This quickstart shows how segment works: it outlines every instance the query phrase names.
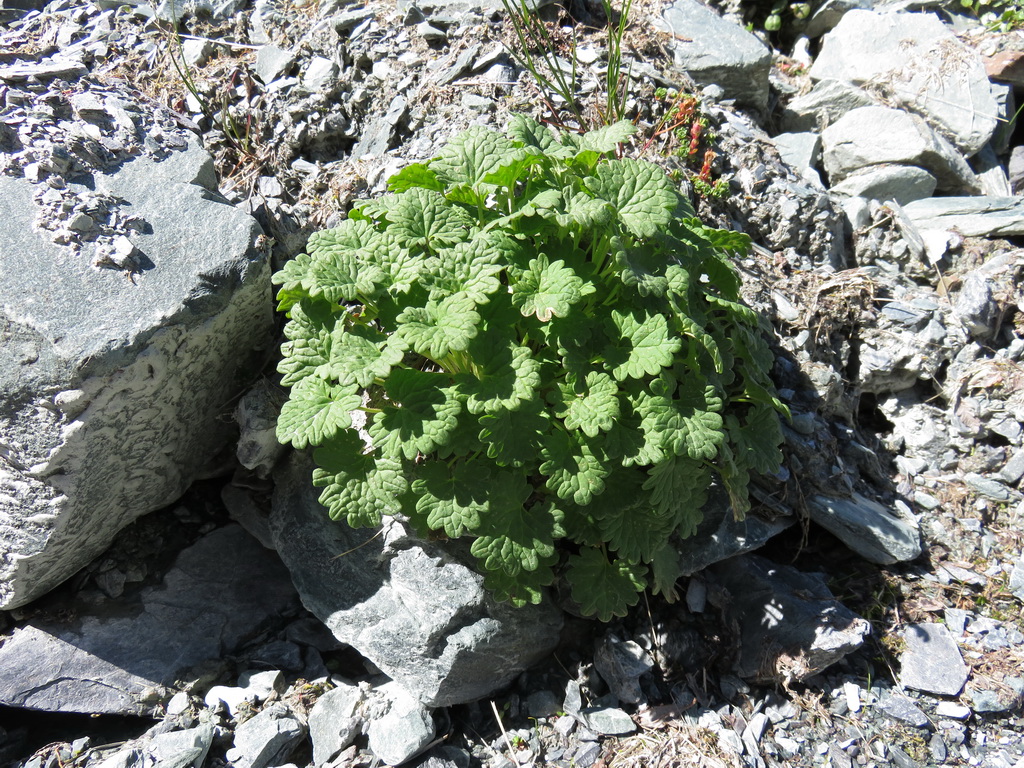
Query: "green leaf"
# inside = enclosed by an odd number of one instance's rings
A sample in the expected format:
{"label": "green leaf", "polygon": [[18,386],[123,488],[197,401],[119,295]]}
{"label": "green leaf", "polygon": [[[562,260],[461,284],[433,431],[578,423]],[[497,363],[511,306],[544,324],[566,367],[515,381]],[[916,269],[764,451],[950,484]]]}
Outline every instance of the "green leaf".
{"label": "green leaf", "polygon": [[486,304],[492,295],[502,287],[500,277],[505,269],[504,259],[515,249],[507,237],[490,233],[481,233],[468,242],[460,243],[439,253],[437,273],[430,282],[432,289],[432,298],[441,298],[445,295],[463,292],[477,304]]}
{"label": "green leaf", "polygon": [[642,471],[626,469],[612,474],[606,481],[607,490],[595,499],[587,508],[594,518],[601,534],[600,542],[604,542],[624,560],[633,564],[650,561],[674,527],[674,518],[670,515],[662,514],[652,506],[643,488],[646,476]]}
{"label": "green leaf", "polygon": [[646,570],[643,566],[630,564],[621,560],[610,562],[600,549],[584,548],[580,553],[569,558],[570,569],[566,573],[573,599],[578,603],[583,614],[589,616],[596,616],[600,621],[607,622],[615,616],[625,616],[629,607],[637,604],[640,592],[644,589]]}
{"label": "green leaf", "polygon": [[642,488],[650,492],[650,501],[663,518],[672,522],[668,529],[676,529],[679,535],[684,538],[694,534],[703,518],[702,508],[706,502],[706,493],[711,477],[703,463],[684,457],[671,456],[652,467]]}
{"label": "green leaf", "polygon": [[341,384],[355,384],[364,388],[368,387],[377,379],[384,379],[392,369],[402,361],[407,348],[403,339],[396,334],[385,335],[367,326],[359,325],[347,329],[339,325],[332,334],[329,365],[330,375]]}
{"label": "green leaf", "polygon": [[730,439],[735,443],[735,449],[746,465],[756,472],[767,474],[777,472],[782,463],[783,457],[780,447],[783,441],[781,425],[778,415],[772,408],[764,405],[757,405],[750,408],[743,422],[731,413],[726,422]]}
{"label": "green leaf", "polygon": [[665,367],[673,365],[675,354],[681,349],[681,340],[669,333],[668,323],[663,315],[636,311],[625,313],[613,309],[610,316],[618,339],[606,353],[606,366],[618,382],[628,378],[640,379],[646,376],[655,376]]}
{"label": "green leaf", "polygon": [[669,289],[669,280],[666,274],[665,254],[648,243],[627,247],[621,238],[613,237],[609,243],[614,252],[616,263],[620,270],[620,278],[625,285],[635,288],[641,296],[664,297]]}
{"label": "green leaf", "polygon": [[560,226],[565,227],[575,226],[587,230],[602,229],[608,226],[615,218],[615,211],[613,207],[608,201],[594,198],[583,192],[576,192],[565,200],[564,212],[556,215],[556,221]]}
{"label": "green leaf", "polygon": [[472,217],[460,207],[451,205],[440,192],[414,187],[398,195],[398,200],[387,210],[387,217],[391,224],[388,229],[403,247],[412,248],[420,247],[429,251],[470,239],[475,222]]}
{"label": "green leaf", "polygon": [[311,274],[311,286],[310,293],[315,296],[320,295],[332,303],[370,300],[377,295],[385,275],[377,265],[369,262],[364,251],[339,251],[332,252],[329,256],[316,259],[313,263]]}
{"label": "green leaf", "polygon": [[406,166],[388,179],[387,185],[390,192],[399,193],[411,188],[416,187],[433,190],[440,192],[444,192],[444,185],[437,177],[436,172],[423,163],[413,163]]}
{"label": "green leaf", "polygon": [[572,306],[594,291],[593,286],[585,282],[560,259],[550,263],[547,255],[541,254],[529,262],[529,267],[512,289],[512,301],[524,317],[534,315],[542,322],[548,322],[552,316],[565,317]]}
{"label": "green leaf", "polygon": [[638,401],[637,409],[642,417],[642,427],[645,433],[656,438],[664,451],[679,456],[688,456],[695,460],[709,460],[714,459],[724,438],[722,417],[718,412],[723,404],[712,386],[702,387],[697,383],[687,382],[686,386],[680,388],[675,397],[668,393],[654,393],[642,398]]}
{"label": "green leaf", "polygon": [[558,388],[553,392],[556,417],[564,419],[565,428],[572,430],[580,429],[589,437],[596,437],[600,432],[610,430],[619,416],[620,408],[618,397],[618,386],[608,374],[597,372],[589,372],[584,381],[574,386],[571,382],[560,383]]}
{"label": "green leaf", "polygon": [[550,129],[538,123],[533,119],[521,114],[516,114],[511,117],[508,130],[508,134],[513,141],[520,143],[524,146],[538,151],[541,155],[553,158],[564,158],[572,156],[572,151],[560,144]]}
{"label": "green leaf", "polygon": [[508,156],[514,153],[514,144],[498,133],[482,126],[475,125],[456,136],[446,145],[439,156],[431,161],[430,167],[441,181],[450,185],[467,184],[476,188],[488,174],[498,171]]}
{"label": "green leaf", "polygon": [[479,528],[481,524],[481,515],[487,511],[492,490],[493,475],[489,466],[485,462],[469,460],[457,462],[452,468],[447,462],[435,461],[426,462],[418,468],[418,477],[412,484],[412,491],[418,495],[416,511],[425,517],[430,530],[443,530],[449,538],[456,538]]}
{"label": "green leaf", "polygon": [[303,252],[286,262],[282,269],[273,275],[271,279],[273,284],[282,286],[284,291],[293,291],[300,288],[308,292],[311,285],[311,279],[310,275],[312,264],[312,258]]}
{"label": "green leaf", "polygon": [[599,164],[596,169],[596,176],[586,179],[587,186],[595,196],[612,204],[618,212],[619,218],[628,230],[637,237],[653,237],[670,222],[680,194],[673,187],[662,169],[648,162],[626,159]]}
{"label": "green leaf", "polygon": [[501,333],[491,333],[475,338],[469,349],[470,354],[477,363],[477,373],[460,375],[457,380],[459,392],[467,396],[467,409],[474,414],[480,414],[485,412],[514,411],[526,402],[537,397],[537,391],[540,385],[540,364],[533,357],[528,347],[513,345],[503,341]]}
{"label": "green leaf", "polygon": [[479,330],[480,316],[475,310],[475,304],[468,295],[460,293],[448,297],[439,302],[429,301],[425,307],[409,307],[397,317],[399,336],[417,353],[438,362],[454,351],[465,351]]}
{"label": "green leaf", "polygon": [[551,565],[557,558],[553,541],[564,536],[561,511],[550,503],[545,503],[523,506],[533,491],[525,479],[510,472],[502,472],[496,480],[492,495],[493,502],[471,547],[471,553],[480,560],[487,571],[501,571],[513,576],[524,571],[531,572]]}
{"label": "green leaf", "polygon": [[483,414],[479,419],[480,426],[479,439],[487,445],[486,454],[501,466],[519,467],[536,462],[543,439],[550,429],[550,423],[539,402],[528,401],[515,412],[503,409]]}
{"label": "green leaf", "polygon": [[625,142],[636,133],[636,128],[630,121],[625,120],[587,132],[581,137],[580,150],[592,150],[602,154],[615,152],[620,144]]}
{"label": "green leaf", "polygon": [[484,586],[491,591],[495,600],[506,601],[519,608],[532,604],[539,604],[542,600],[544,587],[548,586],[553,582],[554,576],[550,564],[546,562],[535,571],[521,571],[515,574],[510,574],[503,570],[484,572]]}
{"label": "green leaf", "polygon": [[285,402],[280,413],[276,429],[278,439],[283,443],[291,442],[298,450],[310,445],[320,445],[342,430],[349,428],[353,423],[349,412],[361,406],[361,397],[351,389],[334,386],[314,375],[302,379],[291,388],[289,400]]}
{"label": "green leaf", "polygon": [[390,404],[384,405],[380,413],[375,414],[367,430],[375,446],[386,456],[396,458],[403,456],[411,461],[419,454],[430,454],[439,447],[448,443],[457,425],[457,418],[462,407],[454,389],[443,386],[448,378],[441,374],[421,372],[413,369],[394,369],[388,379],[385,389]]}
{"label": "green leaf", "polygon": [[603,492],[605,487],[604,480],[609,471],[597,447],[578,432],[566,432],[562,430],[555,430],[544,439],[541,455],[540,473],[547,477],[547,487],[562,499],[571,499],[578,505],[586,505],[596,496]]}
{"label": "green leaf", "polygon": [[313,457],[318,466],[313,473],[313,485],[324,489],[318,500],[325,507],[333,520],[345,519],[351,527],[371,527],[379,524],[383,514],[393,515],[401,512],[401,500],[408,488],[400,462],[386,457],[364,453],[365,446],[361,438],[353,430],[342,433],[323,446],[314,450]]}
{"label": "green leaf", "polygon": [[317,232],[311,235],[307,242],[307,250],[313,261],[328,260],[340,253],[357,251],[366,248],[371,248],[381,235],[370,221],[350,219],[344,221],[337,227]]}
{"label": "green leaf", "polygon": [[682,573],[679,561],[679,553],[671,543],[666,542],[650,561],[651,575],[651,592],[656,595],[661,594],[669,604],[676,602],[680,598],[675,585]]}

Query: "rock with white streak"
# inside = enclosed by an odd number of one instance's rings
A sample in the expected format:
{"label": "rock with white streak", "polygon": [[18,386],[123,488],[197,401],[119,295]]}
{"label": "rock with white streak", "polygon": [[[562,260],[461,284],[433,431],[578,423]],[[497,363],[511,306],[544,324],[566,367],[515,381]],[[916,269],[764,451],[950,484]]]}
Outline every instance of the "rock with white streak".
{"label": "rock with white streak", "polygon": [[102,196],[147,225],[131,232],[132,265],[97,270],[85,253],[66,249],[40,228],[40,186],[24,177],[0,176],[0,272],[18,276],[18,290],[8,292],[0,306],[0,474],[0,609],[25,605],[75,573],[107,547],[116,533],[139,517],[176,501],[234,434],[223,417],[245,380],[254,374],[260,350],[271,343],[274,325],[268,262],[256,243],[261,231],[256,221],[217,196],[211,157],[183,130],[180,150],[167,150],[162,160],[144,154],[124,163],[83,170],[62,188],[68,199]]}
{"label": "rock with white streak", "polygon": [[809,73],[814,80],[835,79],[881,91],[894,103],[921,116],[968,156],[975,154],[993,137],[1001,112],[996,87],[990,82],[979,54],[957,39],[954,33],[936,15],[919,13],[889,13],[852,9],[823,39],[820,53]]}

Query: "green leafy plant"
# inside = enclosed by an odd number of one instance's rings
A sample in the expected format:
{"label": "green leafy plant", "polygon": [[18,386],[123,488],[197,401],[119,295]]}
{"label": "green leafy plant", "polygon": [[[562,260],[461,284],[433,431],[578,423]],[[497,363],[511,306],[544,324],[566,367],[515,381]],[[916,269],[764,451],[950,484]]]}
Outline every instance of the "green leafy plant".
{"label": "green leafy plant", "polygon": [[1024,7],[1019,0],[960,0],[961,6],[970,11],[991,30],[1005,33],[1015,30],[1024,28]]}
{"label": "green leafy plant", "polygon": [[[625,119],[632,68],[623,69],[622,41],[629,22],[632,0],[624,0],[621,11],[616,21],[610,0],[602,0],[603,11],[607,20],[607,63],[602,91],[603,102],[595,105],[597,120],[589,119],[577,97],[577,86],[579,79],[578,41],[574,30],[570,39],[564,43],[556,39],[545,21],[538,15],[536,0],[501,0],[516,37],[517,47],[511,49],[512,55],[531,75],[540,92],[545,105],[556,123],[564,127],[559,104],[575,118],[581,132],[591,123],[607,126]],[[560,57],[559,52],[564,52],[567,58]]]}
{"label": "green leafy plant", "polygon": [[[626,611],[646,585],[671,597],[680,570],[671,538],[695,532],[709,487],[716,476],[743,515],[750,472],[773,472],[780,463],[779,403],[768,374],[773,361],[754,312],[742,304],[730,256],[749,247],[746,235],[706,228],[657,165],[613,156],[635,129],[626,121],[582,135],[553,133],[527,117],[515,116],[506,135],[478,126],[456,137],[430,163],[410,165],[389,180],[390,194],[358,206],[339,227],[312,235],[307,250],[275,275],[281,309],[289,314],[280,372],[291,392],[278,423],[278,438],[299,448],[312,446],[321,501],[332,517],[356,526],[376,526],[384,515],[405,515],[425,536],[468,537],[486,584],[499,599],[535,604],[558,570],[563,572],[583,612],[607,620]],[[352,412],[365,413],[365,428],[357,432]]]}

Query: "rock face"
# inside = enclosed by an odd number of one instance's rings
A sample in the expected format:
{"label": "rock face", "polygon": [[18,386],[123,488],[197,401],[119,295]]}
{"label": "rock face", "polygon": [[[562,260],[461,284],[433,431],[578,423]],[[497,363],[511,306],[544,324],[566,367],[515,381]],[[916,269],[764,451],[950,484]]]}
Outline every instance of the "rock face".
{"label": "rock face", "polygon": [[350,529],[345,523],[331,521],[317,501],[319,493],[310,483],[311,463],[296,453],[276,474],[270,526],[275,545],[289,569],[306,607],[326,624],[338,639],[352,646],[428,706],[443,706],[476,700],[498,689],[555,647],[562,623],[560,612],[549,603],[519,609],[494,601],[483,587],[481,577],[439,546],[410,537],[399,522],[386,519],[383,534],[375,537],[371,531]]}
{"label": "rock face", "polygon": [[836,27],[824,37],[820,54],[809,72],[815,80],[833,79],[879,89],[897,104],[922,116],[968,156],[975,154],[990,140],[997,126],[997,116],[1001,114],[995,87],[990,83],[980,56],[965,45],[933,14],[909,13],[884,13],[858,9],[847,12]]}
{"label": "rock face", "polygon": [[181,554],[161,586],[145,588],[136,600],[83,608],[71,625],[37,620],[18,630],[0,648],[0,704],[49,711],[149,715],[170,697],[175,681],[186,679],[193,668],[236,652],[241,645],[299,610],[297,596],[279,559],[236,525],[215,530]]}
{"label": "rock face", "polygon": [[[256,241],[261,232],[255,220],[217,198],[211,158],[188,134],[174,137],[180,146],[157,158],[142,154],[122,163],[68,173],[55,204],[86,197],[131,214],[124,219],[129,225],[103,250],[97,241],[93,264],[85,253],[69,249],[37,225],[45,216],[52,185],[0,175],[0,271],[19,280],[0,304],[0,486],[0,609],[21,606],[46,592],[100,554],[120,528],[179,497],[201,469],[227,442],[231,430],[222,415],[250,371],[247,358],[255,348],[267,345],[272,327],[268,264]],[[89,227],[93,217],[77,214],[67,227]],[[46,179],[45,169],[28,165],[25,173]],[[134,128],[132,114],[122,108],[123,119]],[[92,114],[84,103],[80,113]]]}

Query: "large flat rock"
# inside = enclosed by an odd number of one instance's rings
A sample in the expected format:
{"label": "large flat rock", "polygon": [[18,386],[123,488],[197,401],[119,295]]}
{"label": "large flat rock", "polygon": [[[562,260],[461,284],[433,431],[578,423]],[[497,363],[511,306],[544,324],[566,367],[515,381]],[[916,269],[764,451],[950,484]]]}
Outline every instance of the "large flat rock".
{"label": "large flat rock", "polygon": [[920,230],[956,230],[962,235],[972,237],[1000,237],[1024,235],[1024,197],[1003,197],[974,196],[933,198],[915,201],[906,205],[903,210]]}
{"label": "large flat rock", "polygon": [[894,103],[921,116],[968,156],[975,154],[992,138],[1001,113],[996,86],[991,85],[979,54],[957,39],[953,32],[935,14],[873,11],[857,9],[846,13],[832,31],[823,37],[821,50],[809,73],[814,80],[841,80],[879,92]]}
{"label": "large flat rock", "polygon": [[352,646],[427,706],[445,706],[480,699],[504,686],[532,664],[547,655],[557,644],[562,624],[561,612],[549,601],[520,609],[495,601],[483,586],[483,578],[456,557],[452,549],[410,536],[399,522],[386,517],[383,532],[351,529],[346,523],[332,521],[317,500],[320,492],[311,484],[311,459],[296,453],[276,472],[270,526],[276,548],[287,565],[305,606],[331,629],[339,640]]}
{"label": "large flat rock", "polygon": [[161,585],[147,588],[133,599],[80,607],[74,620],[65,623],[35,619],[17,630],[0,647],[0,705],[58,712],[152,715],[174,693],[176,681],[188,680],[191,671],[206,662],[222,660],[260,633],[280,626],[300,610],[298,597],[279,558],[234,524],[211,533],[181,553]]}
{"label": "large flat rock", "polygon": [[0,301],[0,462],[0,609],[21,606],[48,591],[104,550],[118,531],[136,519],[175,500],[231,436],[231,424],[223,417],[252,371],[256,350],[269,344],[273,327],[268,261],[256,242],[261,232],[256,221],[217,196],[210,156],[188,134],[162,159],[141,154],[111,166],[67,176],[68,192],[111,200],[135,222],[126,235],[136,247],[136,268],[123,270],[93,267],[88,252],[74,253],[54,242],[50,232],[37,228],[38,198],[46,184],[0,175],[0,271],[16,280]]}

